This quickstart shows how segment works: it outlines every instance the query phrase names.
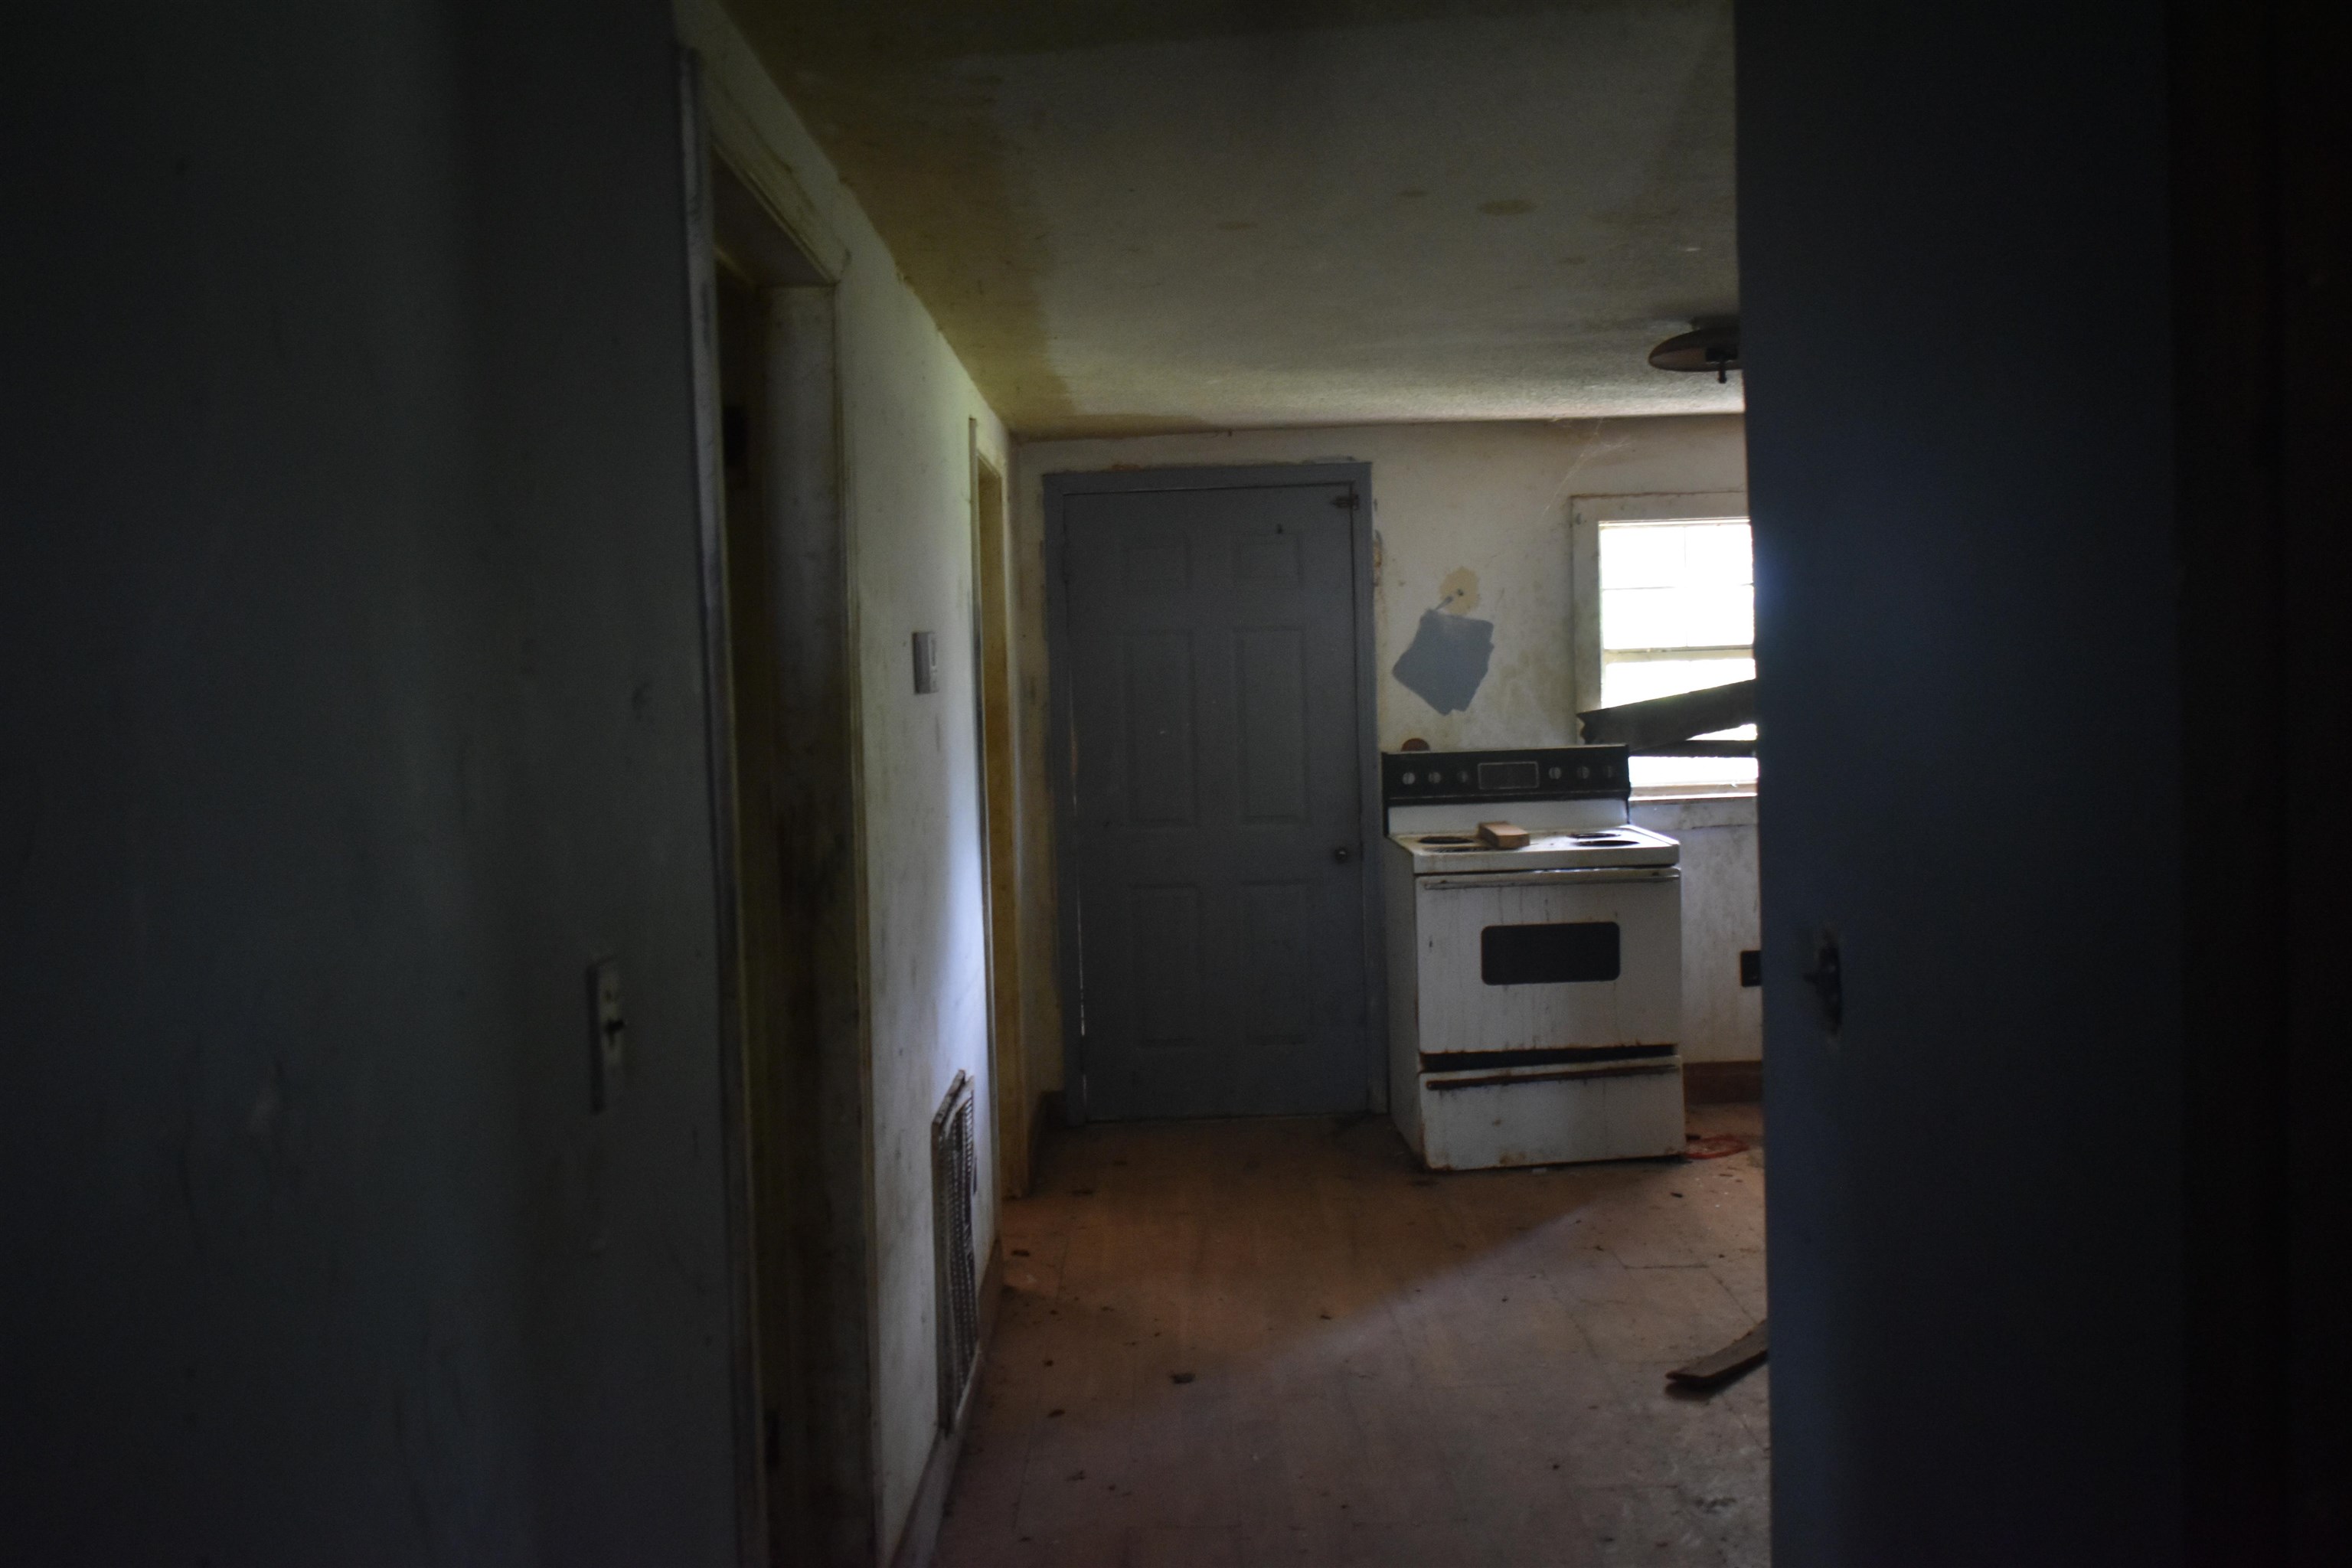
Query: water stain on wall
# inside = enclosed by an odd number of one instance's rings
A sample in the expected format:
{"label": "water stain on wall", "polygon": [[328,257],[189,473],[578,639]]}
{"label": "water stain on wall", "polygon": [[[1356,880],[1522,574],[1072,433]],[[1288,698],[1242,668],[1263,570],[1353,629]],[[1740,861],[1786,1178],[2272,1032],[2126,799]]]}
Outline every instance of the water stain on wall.
{"label": "water stain on wall", "polygon": [[1477,574],[1465,567],[1450,572],[1440,583],[1440,597],[1435,607],[1454,615],[1462,616],[1476,609],[1480,602],[1480,586]]}

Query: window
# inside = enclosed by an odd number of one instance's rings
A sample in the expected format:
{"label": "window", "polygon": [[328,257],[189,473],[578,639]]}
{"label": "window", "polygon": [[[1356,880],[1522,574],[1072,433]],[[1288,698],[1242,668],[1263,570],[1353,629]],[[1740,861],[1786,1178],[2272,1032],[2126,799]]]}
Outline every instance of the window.
{"label": "window", "polygon": [[[1619,705],[1754,678],[1754,598],[1751,532],[1742,496],[1585,498],[1576,511],[1580,578],[1593,586],[1579,595],[1580,708]],[[1632,762],[1633,784],[1641,793],[1753,789],[1759,774],[1755,758],[1636,757]],[[1703,736],[1709,740],[1754,739],[1754,725]]]}

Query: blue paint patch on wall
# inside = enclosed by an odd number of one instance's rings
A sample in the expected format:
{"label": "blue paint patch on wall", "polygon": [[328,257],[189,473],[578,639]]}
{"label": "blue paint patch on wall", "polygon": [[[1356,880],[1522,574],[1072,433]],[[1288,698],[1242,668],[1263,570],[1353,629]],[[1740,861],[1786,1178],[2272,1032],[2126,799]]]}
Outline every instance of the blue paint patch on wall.
{"label": "blue paint patch on wall", "polygon": [[1423,611],[1415,637],[1392,668],[1392,677],[1442,714],[1467,710],[1489,669],[1494,640],[1494,622],[1433,609]]}

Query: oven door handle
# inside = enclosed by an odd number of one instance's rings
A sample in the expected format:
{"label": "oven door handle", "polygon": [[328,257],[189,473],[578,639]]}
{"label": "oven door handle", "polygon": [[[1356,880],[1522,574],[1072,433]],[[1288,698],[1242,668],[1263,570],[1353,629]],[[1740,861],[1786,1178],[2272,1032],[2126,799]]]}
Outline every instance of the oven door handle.
{"label": "oven door handle", "polygon": [[1601,867],[1423,875],[1414,879],[1417,887],[1433,889],[1478,890],[1514,886],[1576,887],[1604,883],[1678,880],[1678,867]]}

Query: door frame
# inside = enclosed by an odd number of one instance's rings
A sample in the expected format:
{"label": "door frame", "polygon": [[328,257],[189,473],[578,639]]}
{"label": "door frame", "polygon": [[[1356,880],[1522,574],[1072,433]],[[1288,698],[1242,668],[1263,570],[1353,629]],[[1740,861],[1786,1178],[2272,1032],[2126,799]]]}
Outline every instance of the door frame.
{"label": "door frame", "polygon": [[1358,502],[1350,510],[1351,581],[1358,707],[1359,848],[1357,853],[1366,1007],[1362,1055],[1368,1110],[1387,1110],[1387,989],[1381,882],[1376,858],[1386,838],[1380,793],[1376,608],[1374,595],[1376,533],[1371,464],[1348,461],[1050,472],[1043,476],[1050,721],[1047,754],[1055,813],[1056,980],[1062,999],[1064,1120],[1076,1126],[1088,1120],[1085,1072],[1074,713],[1070,682],[1054,673],[1070,669],[1069,590],[1066,551],[1067,502],[1076,496],[1342,485],[1351,487]]}
{"label": "door frame", "polygon": [[720,1162],[725,1188],[730,1382],[737,1563],[753,1568],[768,1559],[769,1507],[762,1455],[755,1264],[752,1255],[747,1057],[740,983],[739,868],[730,640],[728,627],[719,363],[718,268],[711,184],[711,142],[705,115],[700,61],[690,49],[680,49],[677,61],[692,438],[694,450],[698,582],[713,879],[720,1097]]}
{"label": "door frame", "polygon": [[[875,1503],[871,1173],[863,1134],[871,1119],[856,611],[836,298],[847,251],[691,47],[679,48],[678,75],[692,432],[719,1019],[719,1041],[738,1561],[750,1568],[811,1558],[872,1558],[880,1524]],[[772,662],[792,714],[773,772],[793,824],[793,883],[779,900],[790,966],[772,976],[780,1049],[755,1053],[744,966],[758,960],[745,939],[742,749],[734,660],[750,630],[735,624],[726,496],[718,280],[722,256],[757,294],[769,414],[751,434],[777,463],[753,523],[769,542],[768,591],[799,614],[772,621],[754,649]]]}
{"label": "door frame", "polygon": [[982,449],[978,420],[967,421],[972,538],[971,636],[976,766],[985,938],[992,1140],[999,1199],[1029,1193],[1032,1100],[1023,1008],[1025,923],[1020,880],[1024,831],[1019,816],[1020,756],[1014,548],[1008,465],[992,459]]}

